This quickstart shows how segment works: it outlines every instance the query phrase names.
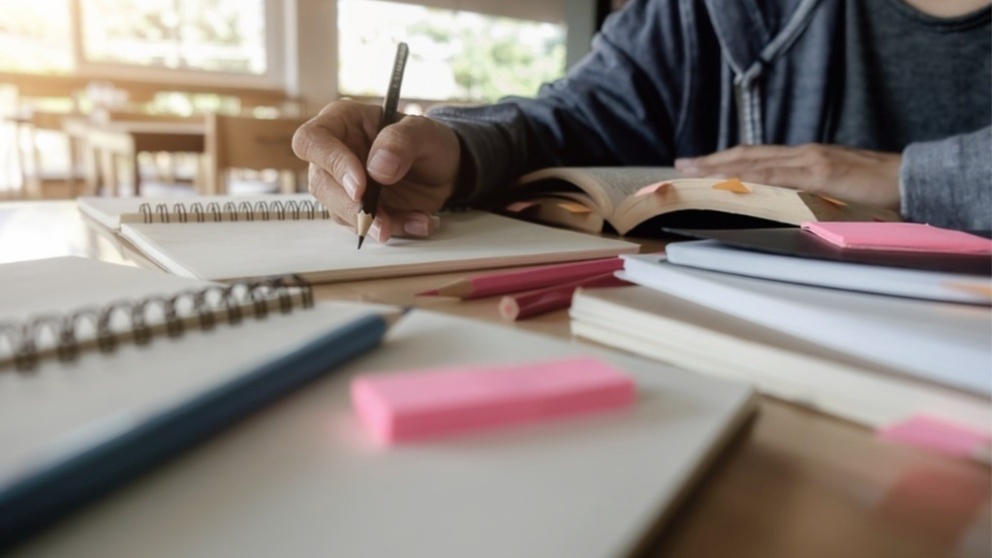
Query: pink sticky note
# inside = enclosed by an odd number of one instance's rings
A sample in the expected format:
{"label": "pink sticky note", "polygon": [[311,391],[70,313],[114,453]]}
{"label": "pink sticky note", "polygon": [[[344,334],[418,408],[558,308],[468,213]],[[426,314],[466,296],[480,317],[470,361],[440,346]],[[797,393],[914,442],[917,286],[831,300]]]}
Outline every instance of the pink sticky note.
{"label": "pink sticky note", "polygon": [[921,415],[917,415],[907,420],[893,424],[880,430],[878,434],[880,439],[911,445],[953,457],[974,457],[992,442],[992,435],[987,432],[981,432],[962,427],[939,419]]}
{"label": "pink sticky note", "polygon": [[802,228],[839,247],[858,249],[977,254],[992,254],[992,240],[963,232],[916,223],[888,222],[803,222]]}
{"label": "pink sticky note", "polygon": [[626,375],[594,357],[578,357],[526,364],[477,366],[419,370],[402,373],[359,376],[351,384],[352,403],[358,417],[374,438],[387,444],[554,418],[566,415],[624,407],[632,403],[635,395],[635,383]]}

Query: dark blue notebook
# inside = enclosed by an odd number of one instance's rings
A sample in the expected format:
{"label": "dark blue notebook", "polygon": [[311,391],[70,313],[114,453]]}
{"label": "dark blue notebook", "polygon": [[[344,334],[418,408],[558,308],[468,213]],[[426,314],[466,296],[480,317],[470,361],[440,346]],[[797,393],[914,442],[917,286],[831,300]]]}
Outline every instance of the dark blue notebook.
{"label": "dark blue notebook", "polygon": [[[229,285],[217,285],[77,258],[59,258],[0,266],[5,289],[0,301],[7,303],[0,324],[0,550],[14,544],[70,512],[184,451],[376,346],[388,328],[389,319],[376,310],[356,304],[315,305],[308,285],[296,279],[267,279]],[[22,292],[22,307],[44,308],[47,303],[24,297],[47,291],[57,312],[17,313],[17,294]],[[155,294],[148,292],[171,282],[187,287]],[[122,293],[112,302],[106,300],[115,290]],[[79,301],[70,305],[56,304],[59,299]]]}

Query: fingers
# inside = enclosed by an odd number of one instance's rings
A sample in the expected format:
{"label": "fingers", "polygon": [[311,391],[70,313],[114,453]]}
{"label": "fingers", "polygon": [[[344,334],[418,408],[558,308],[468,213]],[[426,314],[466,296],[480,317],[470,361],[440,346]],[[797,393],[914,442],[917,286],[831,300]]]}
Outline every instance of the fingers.
{"label": "fingers", "polygon": [[758,167],[733,174],[739,179],[748,182],[780,186],[789,188],[811,190],[812,186],[808,169],[801,167],[772,166],[768,167]]}
{"label": "fingers", "polygon": [[382,244],[393,237],[414,238],[425,238],[430,236],[439,224],[439,217],[416,211],[407,211],[384,207],[380,207],[369,231],[369,236]]}
{"label": "fingers", "polygon": [[676,169],[688,176],[705,176],[706,172],[714,168],[739,168],[743,166],[752,166],[758,162],[774,159],[790,159],[796,157],[799,153],[800,148],[775,145],[742,145],[729,149],[701,157],[676,159],[675,164]]}
{"label": "fingers", "polygon": [[310,193],[329,210],[333,219],[340,224],[347,225],[353,228],[356,226],[356,217],[360,206],[359,202],[352,199],[334,176],[315,164],[310,164],[308,172],[308,184]]}
{"label": "fingers", "polygon": [[297,156],[311,163],[309,170],[309,187],[312,194],[328,208],[336,222],[354,228],[361,198],[367,186],[367,176],[388,187],[404,179],[402,188],[397,187],[381,198],[377,215],[367,235],[379,242],[386,242],[391,236],[428,237],[437,225],[430,214],[440,208],[452,188],[459,158],[458,138],[451,129],[439,123],[423,117],[405,117],[379,132],[377,128],[381,110],[378,106],[342,101],[327,106],[320,114],[300,127],[294,135],[293,148]]}
{"label": "fingers", "polygon": [[[457,139],[452,131],[435,121],[419,116],[405,116],[399,121],[384,128],[375,138],[370,149],[367,167],[369,174],[382,185],[393,185],[409,173],[415,162],[422,161],[427,163],[444,155],[446,150],[450,150],[452,139],[457,149]],[[430,169],[433,165],[426,164],[422,167]]]}
{"label": "fingers", "polygon": [[[430,236],[439,224],[438,218],[419,211],[407,211],[381,206],[366,236],[380,243],[384,243],[394,236],[403,237],[424,238]],[[315,165],[310,165],[309,174],[310,193],[330,210],[332,220],[355,230],[360,203],[350,198],[331,174]]]}
{"label": "fingers", "polygon": [[327,106],[321,113],[301,126],[294,134],[292,144],[294,152],[299,158],[308,161],[330,174],[336,183],[341,186],[352,200],[359,200],[365,188],[365,172],[363,163],[359,156],[370,142],[370,136],[366,134],[370,123],[373,130],[377,123],[379,109],[373,106],[346,101],[340,101]]}
{"label": "fingers", "polygon": [[741,146],[702,157],[676,160],[676,168],[685,176],[700,177],[714,176],[725,177],[733,176],[746,181],[814,191],[823,188],[833,171],[831,146],[809,144],[795,147],[779,146]]}

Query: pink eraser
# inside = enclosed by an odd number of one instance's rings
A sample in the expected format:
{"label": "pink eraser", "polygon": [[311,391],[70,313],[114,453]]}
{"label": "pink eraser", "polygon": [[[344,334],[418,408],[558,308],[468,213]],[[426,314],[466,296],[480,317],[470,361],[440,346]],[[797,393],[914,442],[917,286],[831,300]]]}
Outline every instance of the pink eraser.
{"label": "pink eraser", "polygon": [[987,432],[980,432],[931,417],[917,415],[907,420],[890,425],[880,430],[877,436],[884,440],[910,445],[954,457],[970,457],[992,442],[992,436]]}
{"label": "pink eraser", "polygon": [[506,425],[524,423],[579,413],[623,407],[633,403],[635,392],[634,382],[626,375],[592,356],[524,364],[476,366],[420,370],[402,373],[359,376],[351,384],[352,404],[362,423],[375,438],[386,443],[427,438]]}
{"label": "pink eraser", "polygon": [[803,222],[801,227],[824,240],[839,247],[856,249],[930,252],[973,254],[992,254],[992,240],[964,232],[917,223],[891,222]]}

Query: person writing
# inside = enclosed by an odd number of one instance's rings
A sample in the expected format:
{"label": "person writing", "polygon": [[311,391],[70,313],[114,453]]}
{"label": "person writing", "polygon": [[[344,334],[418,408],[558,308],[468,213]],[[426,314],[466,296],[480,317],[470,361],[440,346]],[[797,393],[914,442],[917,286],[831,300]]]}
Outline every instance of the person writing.
{"label": "person writing", "polygon": [[444,207],[484,207],[514,178],[537,168],[552,166],[674,166],[687,176],[733,175],[745,180],[800,189],[900,211],[906,219],[950,228],[992,230],[992,3],[983,0],[634,0],[609,18],[593,42],[593,50],[562,79],[542,87],[535,98],[510,98],[478,107],[438,107],[426,117],[405,116],[376,134],[380,107],[343,100],[330,104],[297,131],[292,144],[297,155],[310,162],[310,190],[341,222],[353,225],[368,173],[384,186],[369,236],[382,243],[392,236],[428,237],[436,223],[432,215]]}

